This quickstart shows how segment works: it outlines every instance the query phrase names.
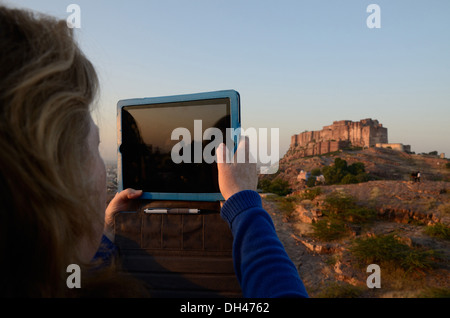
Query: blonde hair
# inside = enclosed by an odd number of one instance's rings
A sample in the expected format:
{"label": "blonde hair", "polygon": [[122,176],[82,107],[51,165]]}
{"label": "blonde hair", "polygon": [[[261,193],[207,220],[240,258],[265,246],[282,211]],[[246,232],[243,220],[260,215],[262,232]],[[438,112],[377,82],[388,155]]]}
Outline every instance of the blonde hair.
{"label": "blonde hair", "polygon": [[44,15],[0,6],[0,136],[0,259],[0,296],[19,296],[46,297],[67,295],[66,270],[68,265],[74,263],[82,265],[77,249],[82,237],[86,236],[94,240],[93,224],[100,221],[92,203],[93,188],[85,170],[90,160],[87,149],[87,137],[89,132],[91,107],[98,88],[98,79],[93,66],[79,49],[66,23]]}

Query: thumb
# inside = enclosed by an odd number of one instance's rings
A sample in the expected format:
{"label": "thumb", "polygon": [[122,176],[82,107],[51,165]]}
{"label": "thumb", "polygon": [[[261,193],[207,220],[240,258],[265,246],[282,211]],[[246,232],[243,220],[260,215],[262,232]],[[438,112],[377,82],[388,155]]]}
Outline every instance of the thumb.
{"label": "thumb", "polygon": [[131,190],[128,194],[128,196],[127,194],[128,199],[134,199],[140,197],[142,194],[143,190],[141,190],[129,189]]}
{"label": "thumb", "polygon": [[227,162],[228,152],[228,150],[225,144],[224,143],[220,143],[216,150],[216,156],[217,162],[218,164],[222,164]]}
{"label": "thumb", "polygon": [[118,199],[123,200],[130,199],[134,199],[142,195],[142,190],[137,190],[130,188],[128,188],[116,194],[117,198]]}

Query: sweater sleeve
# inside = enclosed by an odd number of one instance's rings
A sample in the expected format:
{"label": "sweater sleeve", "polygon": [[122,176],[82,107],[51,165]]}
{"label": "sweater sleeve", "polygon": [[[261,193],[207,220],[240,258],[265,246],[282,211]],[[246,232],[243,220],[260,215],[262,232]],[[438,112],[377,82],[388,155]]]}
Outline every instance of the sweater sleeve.
{"label": "sweater sleeve", "polygon": [[221,210],[221,217],[228,222],[233,235],[233,259],[235,271],[243,293],[243,297],[262,298],[291,297],[309,297],[293,263],[289,258],[283,246],[276,233],[271,217],[262,207],[262,202],[258,192],[246,190],[237,193],[230,197],[224,204]]}
{"label": "sweater sleeve", "polygon": [[106,235],[102,235],[102,236],[99,248],[90,263],[97,264],[97,267],[94,268],[97,269],[110,265],[112,261],[118,254],[118,250],[116,246],[112,241],[108,239]]}

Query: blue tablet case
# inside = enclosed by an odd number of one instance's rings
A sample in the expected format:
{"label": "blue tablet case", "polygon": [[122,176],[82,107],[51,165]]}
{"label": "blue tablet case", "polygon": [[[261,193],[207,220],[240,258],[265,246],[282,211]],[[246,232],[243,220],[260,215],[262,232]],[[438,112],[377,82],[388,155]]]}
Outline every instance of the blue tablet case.
{"label": "blue tablet case", "polygon": [[[167,107],[171,107],[170,104],[175,103],[219,99],[229,99],[231,128],[238,129],[241,127],[240,114],[240,97],[238,92],[234,90],[223,90],[219,91],[192,94],[157,97],[129,99],[119,101],[117,105],[117,129],[118,143],[117,147],[118,155],[118,167],[117,171],[118,177],[118,191],[123,191],[123,166],[121,150],[122,141],[122,108],[128,106],[150,106],[157,103],[159,108],[163,104],[167,104]],[[161,200],[172,200],[195,201],[223,201],[224,199],[220,192],[216,193],[187,193],[165,192],[144,192],[140,199]],[[237,137],[234,141],[234,151],[239,141]]]}

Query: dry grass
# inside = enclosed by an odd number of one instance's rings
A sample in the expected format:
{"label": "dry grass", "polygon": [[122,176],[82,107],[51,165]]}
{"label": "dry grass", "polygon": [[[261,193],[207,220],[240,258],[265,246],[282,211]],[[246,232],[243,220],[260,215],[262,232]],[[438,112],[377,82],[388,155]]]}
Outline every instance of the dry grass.
{"label": "dry grass", "polygon": [[438,211],[446,215],[450,215],[450,202],[446,202],[448,203],[444,203],[438,206],[440,207],[436,208],[438,209]]}
{"label": "dry grass", "polygon": [[427,235],[447,240],[450,240],[450,227],[445,225],[441,223],[437,223],[437,224],[430,226],[426,226],[424,231]]}
{"label": "dry grass", "polygon": [[317,293],[315,297],[320,298],[356,298],[360,297],[365,290],[365,288],[361,287],[357,287],[347,283],[343,282],[333,282],[328,284],[318,293]]}

